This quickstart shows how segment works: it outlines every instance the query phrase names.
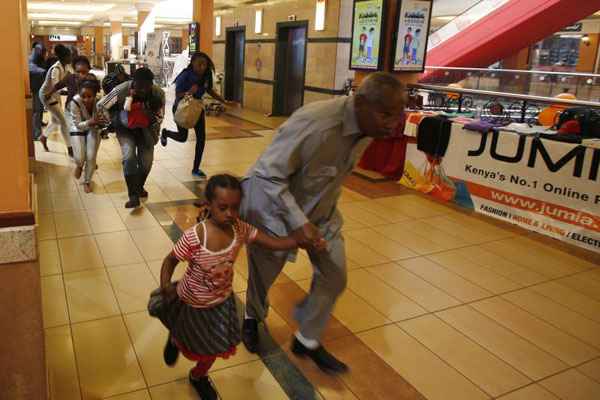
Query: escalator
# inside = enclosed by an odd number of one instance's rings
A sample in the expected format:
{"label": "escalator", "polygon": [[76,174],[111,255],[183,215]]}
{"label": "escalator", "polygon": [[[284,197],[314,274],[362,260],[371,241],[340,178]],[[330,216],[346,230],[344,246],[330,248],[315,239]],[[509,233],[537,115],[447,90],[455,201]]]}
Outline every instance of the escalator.
{"label": "escalator", "polygon": [[[427,65],[444,67],[486,67],[501,59],[507,58],[522,49],[537,42],[569,25],[587,17],[600,9],[600,0],[481,0],[463,13],[437,31],[430,35],[427,53]],[[423,77],[426,82],[429,73]]]}

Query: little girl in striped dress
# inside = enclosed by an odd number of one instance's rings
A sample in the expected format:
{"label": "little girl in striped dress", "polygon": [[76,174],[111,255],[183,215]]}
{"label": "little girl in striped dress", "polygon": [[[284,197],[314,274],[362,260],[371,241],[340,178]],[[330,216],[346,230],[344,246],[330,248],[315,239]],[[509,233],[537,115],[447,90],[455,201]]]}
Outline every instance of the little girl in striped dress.
{"label": "little girl in striped dress", "polygon": [[[186,358],[198,362],[189,375],[190,382],[203,400],[217,399],[217,393],[206,375],[217,357],[227,358],[234,354],[241,339],[238,315],[232,288],[233,264],[242,245],[253,243],[275,250],[289,250],[297,247],[296,241],[289,237],[277,238],[269,236],[239,219],[239,208],[242,196],[240,181],[229,175],[216,175],[209,180],[205,191],[210,217],[186,231],[162,263],[160,288],[152,293],[148,307],[151,315],[160,319],[170,332],[164,351],[164,358],[167,365],[174,365],[180,351]],[[188,261],[189,265],[184,276],[179,282],[171,283],[171,278],[176,265],[181,261]]]}

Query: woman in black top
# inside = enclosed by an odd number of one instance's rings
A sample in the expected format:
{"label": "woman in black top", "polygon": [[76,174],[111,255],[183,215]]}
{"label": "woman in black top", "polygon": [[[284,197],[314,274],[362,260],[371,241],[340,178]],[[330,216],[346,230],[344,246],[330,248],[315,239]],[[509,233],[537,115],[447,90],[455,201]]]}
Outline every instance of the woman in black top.
{"label": "woman in black top", "polygon": [[[197,52],[192,55],[191,61],[187,68],[180,73],[175,80],[176,90],[176,98],[172,110],[174,115],[181,99],[186,95],[192,95],[195,99],[200,99],[207,93],[217,100],[223,103],[229,103],[224,100],[225,99],[213,90],[212,76],[215,69],[213,62],[207,54],[201,52]],[[192,171],[192,175],[203,178],[206,177],[205,173],[199,169],[205,147],[206,137],[205,114],[203,111],[194,128],[196,135],[195,157]],[[188,135],[188,129],[177,125],[178,131],[176,132],[163,129],[160,140],[162,145],[167,146],[168,137],[179,142],[186,142]]]}

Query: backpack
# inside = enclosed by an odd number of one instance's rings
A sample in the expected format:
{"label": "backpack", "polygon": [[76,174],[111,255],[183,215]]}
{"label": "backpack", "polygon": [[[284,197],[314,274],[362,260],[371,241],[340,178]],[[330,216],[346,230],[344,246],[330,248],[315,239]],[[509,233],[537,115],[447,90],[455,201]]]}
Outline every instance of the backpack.
{"label": "backpack", "polygon": [[555,128],[560,131],[570,121],[576,121],[579,125],[579,135],[583,138],[600,138],[600,110],[583,107],[575,107],[573,108],[568,108],[558,115],[558,120],[556,123]]}
{"label": "backpack", "polygon": [[433,116],[429,117],[426,117],[420,122],[417,133],[417,149],[434,158],[441,158],[445,155],[449,142],[452,123],[450,120],[442,116]]}

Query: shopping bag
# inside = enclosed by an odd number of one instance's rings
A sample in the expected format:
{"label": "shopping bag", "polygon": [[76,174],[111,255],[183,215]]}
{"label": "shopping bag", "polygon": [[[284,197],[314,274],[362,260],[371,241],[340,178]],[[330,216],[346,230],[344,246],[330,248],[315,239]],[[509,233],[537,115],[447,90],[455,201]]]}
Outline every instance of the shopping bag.
{"label": "shopping bag", "polygon": [[441,159],[428,156],[426,162],[423,167],[422,175],[427,183],[416,189],[445,202],[453,200],[456,190],[456,188],[452,180],[448,178],[441,164]]}
{"label": "shopping bag", "polygon": [[176,124],[184,128],[190,129],[194,127],[198,121],[204,109],[202,100],[194,98],[190,95],[185,95],[180,101],[176,110],[174,117]]}

